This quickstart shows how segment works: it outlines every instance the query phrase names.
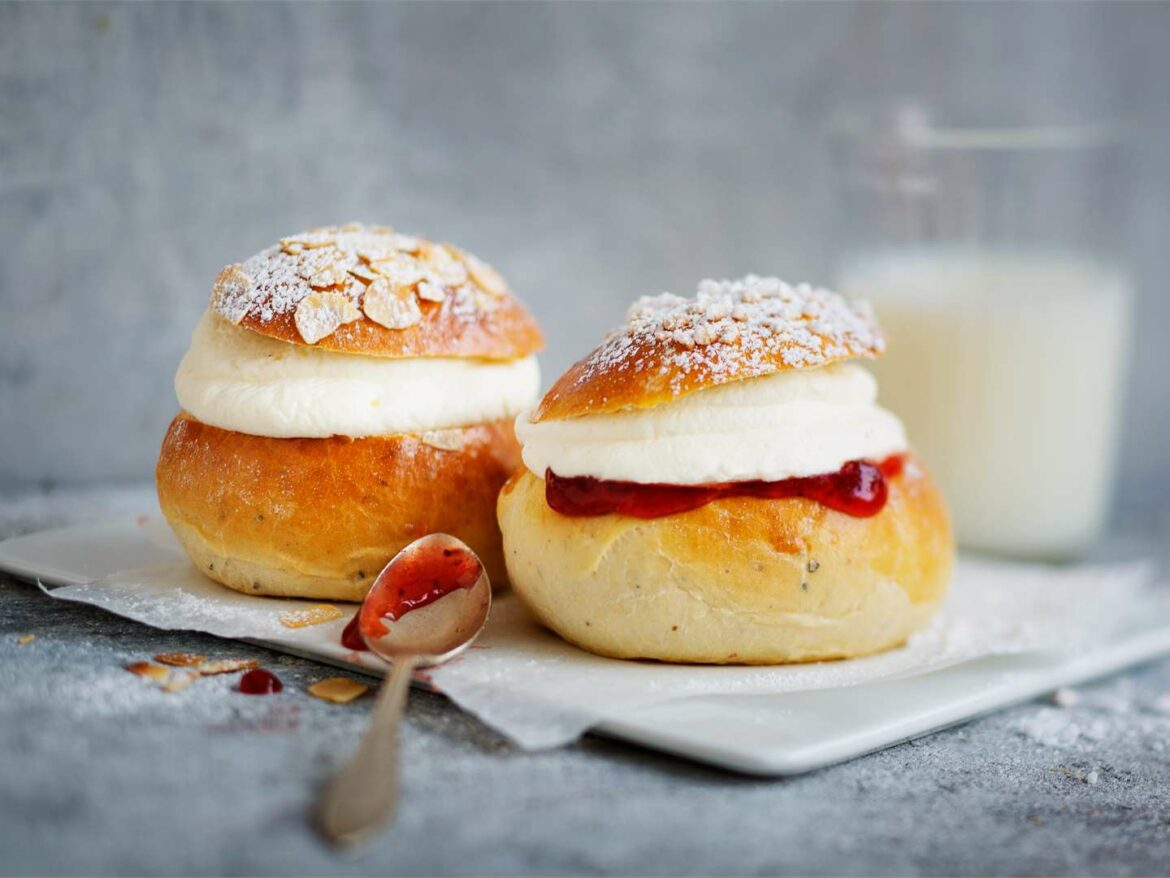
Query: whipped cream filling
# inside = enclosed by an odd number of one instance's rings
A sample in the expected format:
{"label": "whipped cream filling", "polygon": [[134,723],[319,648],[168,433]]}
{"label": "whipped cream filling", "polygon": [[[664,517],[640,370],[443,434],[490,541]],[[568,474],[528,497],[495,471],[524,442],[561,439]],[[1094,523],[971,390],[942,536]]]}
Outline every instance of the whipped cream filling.
{"label": "whipped cream filling", "polygon": [[606,480],[687,485],[761,479],[769,481],[834,472],[851,459],[879,460],[908,448],[901,420],[876,404],[877,382],[867,370],[854,363],[840,363],[818,368],[786,371],[709,388],[649,409],[532,423],[528,411],[517,418],[516,433],[522,444],[526,467],[542,479],[547,468],[561,476],[590,476]]}
{"label": "whipped cream filling", "polygon": [[395,359],[346,354],[288,343],[237,327],[208,311],[197,326],[174,381],[180,406],[200,421],[221,428],[254,435],[282,438],[364,437],[454,428],[509,418],[535,403],[541,378],[535,356],[503,363],[461,358],[423,358]]}

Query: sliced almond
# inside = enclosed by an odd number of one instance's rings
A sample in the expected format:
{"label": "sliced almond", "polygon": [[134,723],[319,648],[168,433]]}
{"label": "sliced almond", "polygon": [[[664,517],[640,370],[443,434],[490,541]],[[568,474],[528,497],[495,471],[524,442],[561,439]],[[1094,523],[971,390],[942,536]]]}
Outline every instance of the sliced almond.
{"label": "sliced almond", "polygon": [[344,613],[335,606],[323,604],[304,609],[280,612],[278,619],[284,627],[296,629],[321,624],[344,617]]}
{"label": "sliced almond", "polygon": [[300,242],[290,242],[286,244],[282,242],[281,251],[287,255],[295,256],[298,255],[304,251],[304,245]]}
{"label": "sliced almond", "polygon": [[310,695],[317,698],[339,704],[347,703],[361,696],[369,690],[369,686],[365,684],[349,678],[337,677],[319,681],[311,685],[307,690]]}
{"label": "sliced almond", "polygon": [[220,315],[238,326],[247,312],[252,284],[251,278],[243,270],[240,264],[226,266],[219,274],[212,287],[211,300],[212,308]]}
{"label": "sliced almond", "polygon": [[335,244],[333,236],[317,229],[302,234],[280,239],[281,248],[296,249],[298,253],[302,250],[318,249]]}
{"label": "sliced almond", "polygon": [[476,307],[483,312],[491,312],[497,310],[500,306],[500,300],[496,297],[485,293],[481,290],[476,289],[474,296]]}
{"label": "sliced almond", "polygon": [[126,670],[139,676],[146,677],[158,681],[163,681],[169,676],[170,672],[164,667],[147,662],[135,662],[126,666]]}
{"label": "sliced almond", "polygon": [[424,279],[418,283],[416,289],[418,297],[423,300],[433,302],[441,302],[445,300],[446,296],[446,289],[438,283],[428,279]]}
{"label": "sliced almond", "polygon": [[338,263],[330,263],[316,270],[308,280],[310,286],[316,289],[324,289],[339,285],[345,282],[348,276],[348,272],[345,266]]}
{"label": "sliced almond", "polygon": [[449,286],[457,286],[463,283],[468,277],[467,271],[461,259],[461,251],[449,244],[442,244],[423,248],[423,257],[427,267],[440,283]]}
{"label": "sliced almond", "polygon": [[163,664],[178,667],[189,667],[199,665],[206,661],[206,656],[183,652],[172,652],[154,655],[154,660]]}
{"label": "sliced almond", "polygon": [[508,288],[504,279],[494,267],[472,255],[464,254],[468,272],[473,282],[481,289],[490,295],[498,298],[507,294]]}
{"label": "sliced almond", "polygon": [[422,240],[416,236],[401,234],[395,234],[392,239],[395,247],[400,250],[409,253],[417,253],[422,245]]}
{"label": "sliced almond", "polygon": [[162,687],[163,691],[170,693],[175,693],[185,690],[196,679],[200,676],[198,673],[186,672],[188,673],[176,673],[171,674],[170,678]]}
{"label": "sliced almond", "polygon": [[357,264],[348,269],[349,274],[358,278],[366,283],[372,282],[377,276],[366,264]]}
{"label": "sliced almond", "polygon": [[203,676],[217,675],[251,669],[259,667],[260,663],[254,659],[222,659],[204,663],[198,669],[198,673]]}
{"label": "sliced almond", "polygon": [[312,344],[330,335],[342,325],[361,319],[361,313],[355,304],[346,296],[339,293],[315,293],[307,296],[298,303],[295,313],[295,322],[300,335],[307,343]]}
{"label": "sliced almond", "polygon": [[448,429],[427,431],[419,434],[419,438],[422,443],[440,450],[449,451],[460,451],[464,446],[464,431],[460,429]]}
{"label": "sliced almond", "polygon": [[394,285],[386,277],[379,277],[367,287],[362,299],[362,309],[369,318],[383,326],[393,329],[402,329],[418,323],[422,315],[413,291],[409,286]]}
{"label": "sliced almond", "polygon": [[372,244],[366,244],[359,247],[355,250],[357,256],[364,262],[368,264],[392,259],[397,255],[399,251],[392,243],[386,242],[380,242]]}
{"label": "sliced almond", "polygon": [[423,280],[427,275],[425,266],[417,259],[409,254],[401,253],[396,253],[392,257],[372,262],[370,266],[373,271],[398,285],[411,286]]}

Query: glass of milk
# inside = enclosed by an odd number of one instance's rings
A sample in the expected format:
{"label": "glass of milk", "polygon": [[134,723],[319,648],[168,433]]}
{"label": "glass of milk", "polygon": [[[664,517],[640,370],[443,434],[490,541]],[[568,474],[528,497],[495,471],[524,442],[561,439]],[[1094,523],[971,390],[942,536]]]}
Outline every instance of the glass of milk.
{"label": "glass of milk", "polygon": [[873,364],[884,405],[904,419],[911,441],[943,486],[961,546],[1020,557],[1067,560],[1091,548],[1105,526],[1109,509],[1124,385],[1133,295],[1120,248],[1123,238],[1125,160],[1117,132],[1094,127],[960,129],[937,126],[920,109],[903,107],[889,115],[849,121],[842,141],[845,239],[838,260],[840,290],[873,303],[888,339],[887,353]]}

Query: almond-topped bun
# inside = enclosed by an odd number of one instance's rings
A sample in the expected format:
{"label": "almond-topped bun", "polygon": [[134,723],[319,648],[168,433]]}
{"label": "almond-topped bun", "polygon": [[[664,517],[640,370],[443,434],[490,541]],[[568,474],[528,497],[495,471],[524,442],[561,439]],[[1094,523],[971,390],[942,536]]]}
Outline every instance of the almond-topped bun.
{"label": "almond-topped bun", "polygon": [[534,355],[543,342],[534,320],[492,267],[451,245],[357,224],[317,229],[293,237],[221,272],[174,381],[182,413],[174,420],[163,443],[156,474],[162,510],[195,564],[214,580],[246,593],[360,601],[383,565],[407,543],[428,533],[447,532],[463,540],[479,554],[494,583],[506,583],[494,506],[498,490],[520,461],[510,421],[538,397],[539,372]]}
{"label": "almond-topped bun", "polygon": [[498,509],[510,581],[539,619],[568,640],[601,655],[683,662],[768,664],[859,656],[900,645],[933,616],[949,582],[954,545],[942,496],[908,445],[900,420],[876,404],[876,381],[855,359],[880,355],[885,343],[870,311],[826,290],[752,276],[736,281],[705,281],[690,300],[667,294],[638,301],[630,310],[626,325],[562,376],[537,408],[516,420],[525,466],[501,492]]}

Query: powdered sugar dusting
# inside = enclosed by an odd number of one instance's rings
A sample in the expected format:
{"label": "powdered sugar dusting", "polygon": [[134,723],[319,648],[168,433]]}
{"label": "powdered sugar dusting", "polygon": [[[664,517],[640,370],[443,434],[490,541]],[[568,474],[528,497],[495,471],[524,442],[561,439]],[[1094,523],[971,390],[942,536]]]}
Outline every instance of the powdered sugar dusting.
{"label": "powdered sugar dusting", "polygon": [[[380,279],[424,301],[448,305],[452,314],[468,322],[476,319],[481,294],[499,295],[498,274],[489,271],[481,261],[449,244],[436,244],[416,236],[399,234],[387,227],[355,224],[324,227],[282,239],[279,244],[256,254],[242,264],[225,267],[212,289],[211,308],[236,325],[248,317],[267,323],[283,315],[296,312],[303,301],[314,294],[329,294],[347,299],[357,312],[368,286]],[[312,338],[302,335],[311,344],[322,336]]]}
{"label": "powdered sugar dusting", "polygon": [[806,284],[790,285],[775,277],[749,275],[737,280],[703,280],[692,299],[668,293],[639,299],[628,309],[626,326],[611,335],[591,359],[591,365],[581,377],[620,366],[638,368],[638,351],[666,347],[673,350],[659,368],[674,371],[679,385],[695,375],[743,377],[764,374],[780,368],[811,368],[852,357],[878,354],[884,349],[884,340],[867,303],[852,304],[834,292]]}

